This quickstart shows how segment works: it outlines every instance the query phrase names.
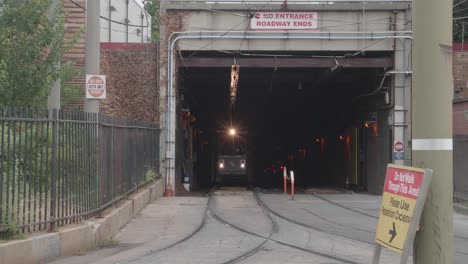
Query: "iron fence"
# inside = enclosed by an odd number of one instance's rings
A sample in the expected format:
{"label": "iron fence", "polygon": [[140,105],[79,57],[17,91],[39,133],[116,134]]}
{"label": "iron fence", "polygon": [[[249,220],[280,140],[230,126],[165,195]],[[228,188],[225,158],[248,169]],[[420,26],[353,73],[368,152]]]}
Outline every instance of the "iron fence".
{"label": "iron fence", "polygon": [[455,135],[454,138],[454,146],[453,159],[454,167],[453,165],[454,181],[454,200],[458,202],[463,201],[468,201],[468,135]]}
{"label": "iron fence", "polygon": [[0,122],[0,234],[27,232],[46,229],[53,230],[58,226],[75,223],[92,216],[144,184],[154,179],[158,170],[159,128],[157,124],[123,119],[101,114],[69,111],[23,109],[19,108],[1,108]]}

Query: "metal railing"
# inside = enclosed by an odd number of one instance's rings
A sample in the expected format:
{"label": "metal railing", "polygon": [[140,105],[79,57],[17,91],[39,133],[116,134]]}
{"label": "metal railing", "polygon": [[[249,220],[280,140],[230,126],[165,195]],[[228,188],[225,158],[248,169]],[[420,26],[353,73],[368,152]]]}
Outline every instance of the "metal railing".
{"label": "metal railing", "polygon": [[455,135],[454,138],[453,164],[454,182],[454,200],[457,202],[464,201],[468,201],[468,135]]}
{"label": "metal railing", "polygon": [[48,229],[53,231],[56,227],[78,222],[99,213],[108,206],[154,178],[159,167],[159,126],[155,124],[112,117],[101,114],[69,111],[45,110],[36,110],[17,108],[1,108],[0,120],[0,234],[11,232],[29,232]]}

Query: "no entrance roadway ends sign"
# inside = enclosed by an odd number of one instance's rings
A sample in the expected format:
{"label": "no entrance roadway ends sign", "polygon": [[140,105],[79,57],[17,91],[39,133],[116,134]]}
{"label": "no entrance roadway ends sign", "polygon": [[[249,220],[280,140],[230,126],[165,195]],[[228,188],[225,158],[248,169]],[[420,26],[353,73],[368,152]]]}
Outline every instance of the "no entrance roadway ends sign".
{"label": "no entrance roadway ends sign", "polygon": [[256,12],[251,20],[250,25],[250,29],[257,30],[318,30],[318,16],[317,12]]}
{"label": "no entrance roadway ends sign", "polygon": [[389,249],[400,253],[405,250],[409,250],[417,228],[429,185],[432,175],[432,171],[422,169],[389,164],[387,169],[377,230],[375,239],[378,244]]}
{"label": "no entrance roadway ends sign", "polygon": [[106,99],[106,76],[104,75],[86,75],[86,99]]}

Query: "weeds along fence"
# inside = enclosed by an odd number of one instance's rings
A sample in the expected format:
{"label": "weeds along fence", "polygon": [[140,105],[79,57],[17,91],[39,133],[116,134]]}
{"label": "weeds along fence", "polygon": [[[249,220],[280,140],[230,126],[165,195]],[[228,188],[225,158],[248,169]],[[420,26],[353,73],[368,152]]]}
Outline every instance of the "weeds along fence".
{"label": "weeds along fence", "polygon": [[69,111],[19,109],[21,108],[1,108],[0,122],[0,239],[10,235],[41,230],[54,230],[56,227],[78,222],[97,214],[110,205],[156,177],[159,164],[159,126],[155,124],[112,117],[101,114]]}

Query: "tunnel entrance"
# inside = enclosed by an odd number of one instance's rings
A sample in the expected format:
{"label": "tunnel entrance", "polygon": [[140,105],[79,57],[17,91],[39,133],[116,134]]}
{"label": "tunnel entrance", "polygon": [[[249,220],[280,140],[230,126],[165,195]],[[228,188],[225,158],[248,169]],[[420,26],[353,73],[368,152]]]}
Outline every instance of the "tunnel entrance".
{"label": "tunnel entrance", "polygon": [[228,138],[227,131],[233,127],[239,132],[237,139],[246,145],[248,156],[248,184],[264,187],[280,187],[282,183],[282,166],[294,171],[297,185],[304,187],[328,186],[366,190],[369,183],[369,175],[385,169],[386,164],[392,161],[392,136],[390,111],[392,107],[392,88],[391,78],[384,78],[391,57],[391,53],[373,53],[350,61],[338,60],[325,53],[313,58],[323,58],[315,61],[303,54],[288,60],[282,59],[281,55],[265,57],[237,57],[235,61],[240,67],[236,102],[231,123],[229,115],[229,89],[231,78],[231,64],[235,63],[232,56],[214,56],[210,54],[199,54],[195,59],[188,56],[180,64],[178,74],[179,100],[178,109],[180,116],[178,131],[178,163],[182,182],[190,185],[190,189],[207,188],[215,184],[217,165],[216,152],[223,137]]}

